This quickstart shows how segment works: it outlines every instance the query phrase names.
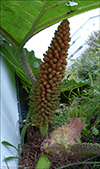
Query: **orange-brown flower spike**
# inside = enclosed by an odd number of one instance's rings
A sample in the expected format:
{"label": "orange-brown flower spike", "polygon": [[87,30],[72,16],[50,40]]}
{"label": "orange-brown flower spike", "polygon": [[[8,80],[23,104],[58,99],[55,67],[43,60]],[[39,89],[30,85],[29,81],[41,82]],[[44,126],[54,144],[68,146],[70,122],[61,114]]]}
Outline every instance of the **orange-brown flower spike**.
{"label": "orange-brown flower spike", "polygon": [[69,46],[70,39],[69,26],[69,22],[66,18],[66,20],[63,20],[59,26],[57,31],[55,32],[55,36],[51,42],[50,46],[47,51],[46,54],[43,54],[44,58],[39,67],[39,72],[37,75],[37,81],[35,85],[33,90],[30,95],[30,108],[34,124],[34,125],[39,126],[42,128],[44,125],[48,125],[52,120],[54,110],[56,109],[59,102],[60,88],[61,83],[64,76],[65,68],[67,63],[66,60],[68,53],[67,53]]}

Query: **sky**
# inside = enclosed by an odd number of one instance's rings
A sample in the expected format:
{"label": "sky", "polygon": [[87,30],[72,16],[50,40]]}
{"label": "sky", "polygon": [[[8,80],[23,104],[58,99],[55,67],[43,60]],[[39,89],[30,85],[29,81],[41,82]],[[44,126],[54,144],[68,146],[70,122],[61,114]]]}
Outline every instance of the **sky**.
{"label": "sky", "polygon": [[[54,38],[54,33],[58,26],[59,26],[60,22],[58,23],[57,23],[53,25],[48,28],[47,28],[33,36],[26,44],[24,47],[28,49],[28,51],[34,50],[33,51],[35,52],[35,56],[38,58],[43,59],[43,53],[45,53],[48,49],[48,45],[49,47],[52,39],[53,36]],[[93,10],[77,15],[76,15],[72,17],[68,18],[68,19],[70,23],[70,34],[73,35],[77,30],[78,28],[79,30],[80,26],[84,24],[90,17],[100,15],[100,8],[98,8]]]}

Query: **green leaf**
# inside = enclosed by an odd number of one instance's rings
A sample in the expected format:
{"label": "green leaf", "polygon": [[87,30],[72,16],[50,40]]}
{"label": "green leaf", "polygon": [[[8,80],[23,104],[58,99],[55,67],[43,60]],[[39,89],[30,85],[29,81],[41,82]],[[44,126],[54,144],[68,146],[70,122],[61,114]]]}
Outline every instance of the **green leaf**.
{"label": "green leaf", "polygon": [[99,134],[99,130],[94,126],[93,129],[93,133],[94,135],[98,135]]}
{"label": "green leaf", "polygon": [[70,0],[70,7],[67,5],[65,4],[69,2],[68,0],[52,0],[54,1],[48,0],[43,0],[45,1],[39,0],[23,0],[25,1],[20,0],[16,0],[12,1],[3,0],[1,1],[0,10],[0,16],[1,32],[4,37],[11,43],[16,46],[19,46],[20,43],[23,47],[26,42],[26,41],[34,35],[45,28],[58,22],[62,20],[86,11],[97,8],[99,7],[99,3],[98,0],[86,1],[88,0],[76,0],[78,1],[73,3],[77,3],[79,5],[74,5]]}
{"label": "green leaf", "polygon": [[39,69],[38,68],[41,62],[41,59],[36,58],[34,54],[34,51],[29,52],[26,48],[25,51],[26,49],[26,53],[28,61],[28,62],[31,68],[34,75],[35,76],[36,76],[36,72],[37,73]]}
{"label": "green leaf", "polygon": [[28,81],[26,82],[30,84],[30,82],[27,77],[22,65],[20,58],[17,52],[13,47],[8,44],[3,44],[5,45],[1,45],[1,51],[6,60],[13,66],[16,71],[16,73],[18,73],[24,81]]}
{"label": "green leaf", "polygon": [[70,90],[70,91],[74,89],[79,88],[86,85],[87,84],[89,83],[85,81],[83,81],[81,80],[77,82],[73,79],[69,80],[65,86],[63,84],[61,92],[63,92],[69,90]]}
{"label": "green leaf", "polygon": [[10,169],[8,165],[8,163],[5,157],[4,160],[7,166],[7,169]]}
{"label": "green leaf", "polygon": [[[31,84],[26,74],[22,65],[21,60],[16,49],[12,46],[8,44],[4,44],[2,45],[1,46],[1,51],[6,60],[12,65],[15,70],[17,74],[21,79],[26,86],[31,87]],[[33,66],[36,64],[39,65],[41,61],[41,60],[35,57],[34,55],[34,51],[29,52],[27,49],[25,49],[27,57],[28,62],[32,71],[34,75],[35,77],[35,75],[38,70],[39,69],[35,67],[37,66]]]}
{"label": "green leaf", "polygon": [[23,148],[24,144],[24,139],[26,131],[26,130],[30,124],[25,124],[25,125],[22,130],[21,135],[21,141],[23,152],[24,150],[24,146]]}
{"label": "green leaf", "polygon": [[74,138],[78,143],[81,143],[81,141],[78,136]]}
{"label": "green leaf", "polygon": [[4,159],[4,161],[8,161],[14,159],[19,159],[19,157],[11,156],[8,157]]}
{"label": "green leaf", "polygon": [[35,169],[41,169],[39,168],[44,169],[50,169],[50,167],[52,163],[50,159],[49,159],[47,155],[44,155],[40,156],[38,161],[35,167]]}
{"label": "green leaf", "polygon": [[23,151],[24,151],[24,139],[27,127],[31,124],[29,123],[28,122],[30,114],[30,110],[27,114],[26,121],[25,120],[25,125],[22,130],[21,133],[21,143]]}
{"label": "green leaf", "polygon": [[[20,156],[20,152],[19,151],[15,146],[10,143],[6,141],[4,141],[1,143],[5,146],[10,146],[16,149],[18,153],[19,157]],[[19,158],[18,156],[17,158]]]}
{"label": "green leaf", "polygon": [[87,135],[91,133],[91,131],[89,130],[83,130],[82,133],[83,135]]}
{"label": "green leaf", "polygon": [[93,85],[93,81],[92,76],[90,72],[88,72],[89,77],[91,81],[92,86]]}
{"label": "green leaf", "polygon": [[14,148],[18,151],[18,150],[15,146],[10,143],[6,141],[3,141],[2,144],[6,146],[10,146]]}
{"label": "green leaf", "polygon": [[69,164],[59,168],[55,168],[57,169],[61,169],[65,168],[76,165],[83,165],[87,164],[85,165],[94,164],[100,164],[100,162],[96,161],[98,162],[95,161],[93,162],[81,162]]}

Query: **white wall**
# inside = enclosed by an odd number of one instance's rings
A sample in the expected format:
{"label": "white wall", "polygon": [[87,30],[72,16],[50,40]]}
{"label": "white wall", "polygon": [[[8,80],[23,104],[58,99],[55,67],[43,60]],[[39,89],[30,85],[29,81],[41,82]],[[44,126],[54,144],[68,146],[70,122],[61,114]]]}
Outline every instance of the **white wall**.
{"label": "white wall", "polygon": [[[18,115],[17,98],[15,80],[14,73],[12,74],[8,67],[6,65],[1,56],[0,55],[0,169],[7,169],[7,167],[4,160],[3,161],[4,157],[15,156],[17,156],[17,153],[15,149],[11,147],[5,147],[5,146],[1,144],[2,141],[7,141],[17,147],[20,141],[19,132],[19,126],[18,122],[19,118]],[[8,164],[10,169],[17,169],[18,167],[18,160],[15,159],[8,162]]]}
{"label": "white wall", "polygon": [[99,26],[100,15],[95,16],[91,17],[75,32],[71,37],[70,48],[69,47],[68,53],[69,53],[67,61],[68,61],[67,70],[74,62],[70,60],[72,59],[76,59],[81,56],[81,55],[88,46],[86,44],[86,39],[87,41],[92,32],[95,31],[99,30],[99,28],[100,24]]}

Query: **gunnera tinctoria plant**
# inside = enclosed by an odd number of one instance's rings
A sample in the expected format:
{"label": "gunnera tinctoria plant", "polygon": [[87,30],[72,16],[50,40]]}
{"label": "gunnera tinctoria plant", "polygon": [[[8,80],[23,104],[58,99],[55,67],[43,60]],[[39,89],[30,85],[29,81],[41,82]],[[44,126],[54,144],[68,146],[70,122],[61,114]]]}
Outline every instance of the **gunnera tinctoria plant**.
{"label": "gunnera tinctoria plant", "polygon": [[39,129],[48,127],[48,124],[52,122],[53,118],[53,113],[56,108],[57,110],[57,108],[59,104],[60,86],[62,82],[64,75],[67,63],[66,58],[67,58],[70,39],[70,34],[69,29],[70,31],[69,25],[69,21],[66,19],[65,21],[64,19],[58,27],[58,29],[55,33],[55,35],[52,41],[51,42],[50,47],[48,47],[48,52],[47,50],[45,54],[43,54],[44,58],[39,67],[39,71],[36,77],[37,80],[33,90],[32,91],[30,97],[30,107],[31,113],[33,120],[34,125],[39,127],[41,128]]}
{"label": "gunnera tinctoria plant", "polygon": [[41,150],[48,154],[48,155],[52,156],[59,157],[63,156],[63,152],[66,152],[66,156],[69,157],[80,157],[84,159],[88,158],[86,157],[91,157],[95,155],[99,155],[100,153],[100,144],[94,143],[96,144],[90,143],[81,143],[81,133],[85,125],[85,121],[82,122],[80,119],[80,118],[75,117],[77,118],[72,118],[64,125],[55,130],[50,134],[50,138],[48,139],[49,138],[44,139],[44,140],[41,145]]}

